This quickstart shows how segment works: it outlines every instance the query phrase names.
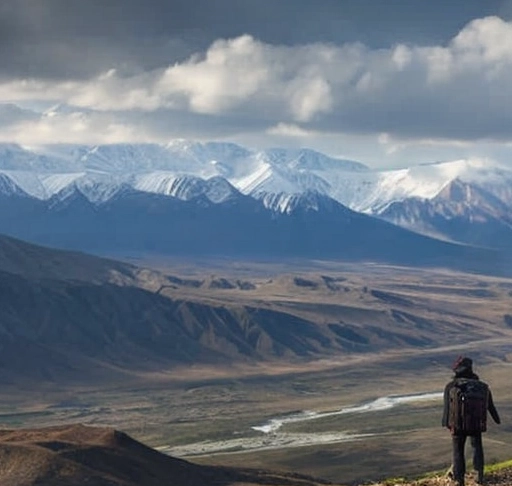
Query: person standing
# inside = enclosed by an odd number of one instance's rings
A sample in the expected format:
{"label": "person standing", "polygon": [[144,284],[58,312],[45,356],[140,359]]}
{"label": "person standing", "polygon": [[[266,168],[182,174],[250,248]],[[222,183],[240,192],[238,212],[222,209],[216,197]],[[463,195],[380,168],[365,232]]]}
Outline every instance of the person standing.
{"label": "person standing", "polygon": [[442,425],[450,430],[452,437],[452,448],[453,454],[452,471],[453,477],[459,486],[464,486],[465,474],[465,444],[469,436],[473,452],[473,467],[477,474],[477,482],[483,485],[484,477],[484,457],[482,439],[482,433],[486,431],[487,410],[496,424],[500,424],[500,418],[494,404],[491,392],[487,384],[480,380],[478,376],[473,371],[473,363],[470,358],[460,356],[453,365],[454,377],[446,386],[444,392],[444,408],[442,420]]}

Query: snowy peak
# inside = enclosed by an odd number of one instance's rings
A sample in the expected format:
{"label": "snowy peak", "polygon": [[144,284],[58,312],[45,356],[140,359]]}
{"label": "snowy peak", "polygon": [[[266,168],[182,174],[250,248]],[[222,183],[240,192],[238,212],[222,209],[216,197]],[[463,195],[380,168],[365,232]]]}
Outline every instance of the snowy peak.
{"label": "snowy peak", "polygon": [[172,173],[157,173],[159,172],[140,175],[132,186],[137,190],[170,196],[187,201],[195,199],[201,196],[206,196],[212,203],[220,203],[229,199],[239,192],[225,179],[218,176],[205,180],[194,176],[176,175]]}
{"label": "snowy peak", "polygon": [[240,192],[235,189],[227,180],[222,177],[212,177],[206,181],[206,185],[204,193],[208,199],[212,202],[217,204],[222,203],[235,198],[240,195]]}
{"label": "snowy peak", "polygon": [[252,152],[234,143],[216,142],[208,142],[204,143],[184,140],[176,140],[168,143],[165,147],[169,153],[176,157],[188,158],[189,160],[193,160],[204,163],[209,163],[213,161],[232,160],[237,160],[249,157]]}
{"label": "snowy peak", "polygon": [[278,148],[274,148],[264,152],[271,163],[280,166],[284,166],[290,169],[302,170],[325,171],[333,170],[338,171],[342,170],[346,171],[362,172],[370,170],[366,166],[358,162],[342,159],[338,159],[327,156],[319,152],[309,149],[302,149],[294,150]]}
{"label": "snowy peak", "polygon": [[133,189],[130,185],[123,183],[115,184],[111,182],[91,179],[85,177],[78,180],[75,184],[76,189],[80,191],[90,202],[97,205],[108,201],[121,195],[126,193],[128,191],[133,191]]}
{"label": "snowy peak", "polygon": [[[189,176],[206,180],[212,177],[222,177],[244,194],[250,194],[257,191],[294,193],[310,190],[327,193],[332,189],[330,184],[331,172],[342,173],[363,172],[368,169],[355,162],[334,159],[314,151],[305,149],[298,150],[276,149],[257,151],[247,149],[235,144],[215,142],[202,143],[179,140],[166,145],[148,144],[115,144],[89,147],[83,146],[47,146],[28,149],[15,145],[0,145],[0,169],[6,170],[31,172],[41,179],[40,174],[58,174],[63,183],[62,174],[70,174],[68,184],[73,183],[72,177],[96,178],[100,175],[109,175],[115,183],[135,183],[140,190],[168,194],[176,177]],[[47,198],[61,190],[63,185],[35,189],[35,185],[26,183],[32,187],[30,193],[36,197]]]}
{"label": "snowy peak", "polygon": [[[297,206],[301,204],[301,199],[305,196],[301,194],[273,193],[260,193],[259,197],[262,201],[265,207],[270,210],[277,213],[290,214]],[[318,211],[318,207],[313,200],[313,204],[310,205],[310,210]]]}
{"label": "snowy peak", "polygon": [[469,207],[484,206],[490,203],[493,206],[502,206],[504,209],[506,206],[500,199],[481,187],[473,183],[465,182],[459,179],[455,179],[446,186],[440,192],[433,200],[438,203],[443,202],[450,204],[463,205]]}
{"label": "snowy peak", "polygon": [[194,254],[297,255],[312,257],[373,258],[403,262],[436,261],[443,252],[459,252],[459,246],[434,241],[396,227],[373,216],[448,240],[493,247],[512,248],[512,171],[483,161],[465,160],[392,170],[371,170],[355,162],[333,159],[315,151],[278,149],[254,151],[232,144],[177,141],[166,145],[146,144],[123,144],[91,147],[58,145],[29,149],[14,145],[0,145],[0,192],[7,196],[24,192],[40,200],[12,198],[13,215],[3,214],[1,230],[13,235],[32,234],[35,241],[81,249],[173,252]]}
{"label": "snowy peak", "polygon": [[56,194],[53,195],[47,202],[49,209],[53,211],[62,211],[71,206],[79,207],[84,207],[91,208],[92,204],[75,183],[66,187]]}
{"label": "snowy peak", "polygon": [[141,172],[149,170],[161,169],[165,169],[168,157],[164,147],[154,144],[111,144],[92,147],[80,156],[80,162],[87,171],[95,171],[111,173],[126,172]]}
{"label": "snowy peak", "polygon": [[512,190],[510,185],[512,181],[512,170],[501,167],[492,161],[480,159],[463,159],[452,161],[420,165],[402,169],[381,171],[373,171],[334,183],[337,192],[333,197],[355,210],[372,214],[382,214],[392,204],[410,199],[433,200],[456,180],[476,186],[499,191],[508,201],[512,202]]}
{"label": "snowy peak", "polygon": [[367,167],[359,163],[345,160],[335,159],[308,149],[293,150],[276,148],[265,151],[254,153],[246,165],[252,169],[246,173],[233,178],[232,182],[242,193],[254,195],[261,193],[279,193],[284,192],[290,194],[312,191],[333,196],[334,188],[330,180],[351,176],[354,173],[370,171]]}
{"label": "snowy peak", "polygon": [[7,196],[17,196],[28,197],[28,194],[24,191],[9,177],[6,174],[0,173],[0,195]]}
{"label": "snowy peak", "polygon": [[232,143],[175,140],[165,145],[151,144],[117,144],[88,147],[58,145],[28,148],[13,144],[0,144],[0,170],[27,194],[42,199],[48,199],[70,185],[76,185],[91,202],[100,203],[115,195],[118,187],[127,185],[138,191],[161,194],[187,200],[203,195],[215,203],[222,202],[236,191],[248,196],[266,201],[269,207],[288,208],[296,195],[311,192],[326,196],[353,210],[373,215],[383,215],[390,206],[410,199],[433,200],[446,192],[456,180],[493,194],[507,206],[512,207],[512,170],[484,159],[465,159],[429,164],[394,170],[371,170],[357,162],[332,158],[310,149],[285,149],[251,150]]}
{"label": "snowy peak", "polygon": [[325,211],[329,213],[339,212],[352,213],[352,211],[338,203],[338,202],[329,197],[314,191],[308,191],[306,192],[297,194],[275,193],[263,193],[259,194],[259,198],[263,203],[266,208],[274,212],[289,215],[298,212],[318,212]]}
{"label": "snowy peak", "polygon": [[512,212],[512,207],[495,195],[482,187],[456,179],[444,188],[431,202],[432,206],[437,214],[442,216],[454,218],[459,217],[482,221],[490,218],[503,219],[509,220]]}
{"label": "snowy peak", "polygon": [[503,199],[483,186],[455,179],[444,187],[437,196],[431,199],[410,198],[390,204],[379,216],[390,222],[413,230],[420,233],[451,240],[481,246],[510,248],[512,241],[512,206],[509,200]]}

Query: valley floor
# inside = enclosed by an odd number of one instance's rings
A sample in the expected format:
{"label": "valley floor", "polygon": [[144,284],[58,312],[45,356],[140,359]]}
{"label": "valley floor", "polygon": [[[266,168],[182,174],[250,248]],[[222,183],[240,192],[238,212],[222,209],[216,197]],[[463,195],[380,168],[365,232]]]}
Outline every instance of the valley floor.
{"label": "valley floor", "polygon": [[418,476],[426,470],[441,470],[449,466],[451,445],[449,435],[440,426],[441,402],[439,398],[401,403],[369,413],[337,413],[341,410],[378,403],[381,397],[412,396],[441,390],[450,376],[449,365],[454,353],[466,352],[479,357],[477,370],[491,385],[504,426],[492,426],[483,439],[488,464],[512,458],[512,447],[507,424],[512,423],[512,390],[510,386],[510,364],[507,358],[507,343],[500,344],[474,343],[465,349],[424,350],[419,353],[392,353],[348,359],[344,362],[320,362],[294,367],[261,367],[258,372],[197,368],[154,375],[141,375],[131,384],[95,388],[79,386],[60,386],[24,390],[6,387],[1,390],[0,424],[2,428],[27,427],[83,423],[96,426],[109,426],[126,432],[143,443],[164,451],[183,450],[193,444],[205,442],[230,442],[245,436],[250,443],[265,437],[264,433],[252,428],[273,424],[272,419],[304,417],[304,413],[319,414],[316,420],[291,420],[282,422],[278,432],[293,437],[325,437],[330,434],[362,435],[361,440],[312,443],[299,447],[289,447],[285,443],[278,449],[212,451],[186,458],[193,463],[210,466],[245,467],[294,473],[325,479],[336,484],[364,484],[389,477]]}
{"label": "valley floor", "polygon": [[[95,330],[100,341],[106,336],[104,349],[95,342],[87,351],[87,360],[73,360],[53,363],[47,358],[32,362],[24,347],[13,353],[13,345],[5,346],[0,365],[0,427],[9,429],[74,424],[104,426],[122,430],[140,442],[203,466],[244,467],[322,478],[335,484],[364,484],[398,476],[417,477],[426,470],[442,470],[450,465],[450,436],[440,425],[442,404],[440,394],[451,375],[451,363],[458,354],[469,354],[475,361],[476,372],[490,384],[504,425],[491,427],[483,441],[488,464],[511,459],[512,388],[510,382],[512,351],[511,280],[447,272],[383,267],[347,268],[321,263],[314,268],[274,273],[276,268],[264,266],[251,278],[245,266],[214,268],[205,279],[184,268],[172,285],[146,271],[135,275],[145,300],[134,302],[134,309],[154,309],[155,295],[163,310],[169,303],[182,310],[189,329],[203,329],[199,341],[210,349],[222,350],[226,344],[216,318],[205,324],[204,314],[193,314],[198,308],[235,309],[230,315],[259,319],[246,328],[249,337],[259,328],[259,360],[251,361],[237,355],[227,364],[155,362],[151,347],[136,360],[128,350],[123,362],[114,351],[127,348],[121,339],[119,348],[108,348],[109,335],[122,335],[132,312],[123,293],[100,299],[94,319],[82,322],[86,330],[102,316],[110,326],[112,297],[119,296],[116,311],[125,310],[115,329],[99,327]],[[290,353],[297,341],[297,322],[326,339],[314,340],[305,332],[302,343],[314,344],[318,353],[305,356]],[[392,407],[375,407],[402,397],[426,396],[433,400],[404,400]],[[91,293],[73,288],[64,295],[74,295],[80,302]],[[174,339],[175,334],[165,327],[169,313],[163,312],[161,329]],[[227,448],[195,448],[197,444],[227,444]],[[323,341],[340,345],[321,354]],[[307,443],[286,442],[289,438],[308,438]],[[269,447],[281,435],[287,440],[276,447]],[[69,331],[68,317],[62,320],[62,330]],[[286,350],[291,354],[275,356],[274,349]],[[77,335],[69,334],[69,347],[77,341]],[[128,343],[139,346],[135,332]],[[93,354],[100,349],[111,350],[111,354]],[[373,404],[373,413],[362,413]],[[162,342],[158,332],[153,342]],[[134,318],[133,330],[141,323]],[[269,322],[268,315],[281,318]],[[23,308],[32,309],[30,300]],[[11,348],[12,364],[7,358]],[[38,324],[42,315],[33,317]]]}

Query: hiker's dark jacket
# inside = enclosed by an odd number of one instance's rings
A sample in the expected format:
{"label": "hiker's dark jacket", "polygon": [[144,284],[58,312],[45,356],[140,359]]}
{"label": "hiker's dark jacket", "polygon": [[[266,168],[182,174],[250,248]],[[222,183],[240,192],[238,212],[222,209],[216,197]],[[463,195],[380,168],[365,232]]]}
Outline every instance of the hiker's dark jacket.
{"label": "hiker's dark jacket", "polygon": [[[479,380],[478,376],[470,370],[465,369],[460,372],[456,373],[453,379],[446,386],[444,392],[444,408],[442,420],[442,427],[448,427],[449,407],[449,396],[450,390],[455,384],[456,380],[462,378]],[[492,394],[489,388],[488,399],[488,410],[491,416],[495,423],[500,424],[500,418],[493,402]]]}

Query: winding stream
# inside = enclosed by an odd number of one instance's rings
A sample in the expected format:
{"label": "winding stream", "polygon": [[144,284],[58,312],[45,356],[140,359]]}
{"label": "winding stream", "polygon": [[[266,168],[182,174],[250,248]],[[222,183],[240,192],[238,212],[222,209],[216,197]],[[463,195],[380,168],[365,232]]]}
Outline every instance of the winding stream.
{"label": "winding stream", "polygon": [[176,457],[184,457],[198,455],[255,451],[299,447],[313,445],[328,444],[361,440],[374,434],[349,434],[342,431],[325,433],[288,433],[282,430],[288,424],[315,420],[338,415],[366,413],[374,413],[396,407],[405,404],[426,401],[434,401],[442,399],[442,392],[426,392],[418,394],[385,396],[369,402],[328,412],[304,411],[284,416],[273,418],[262,424],[250,427],[253,431],[260,432],[255,436],[246,435],[225,440],[213,441],[206,441],[178,446],[164,446],[159,448],[160,451]]}

